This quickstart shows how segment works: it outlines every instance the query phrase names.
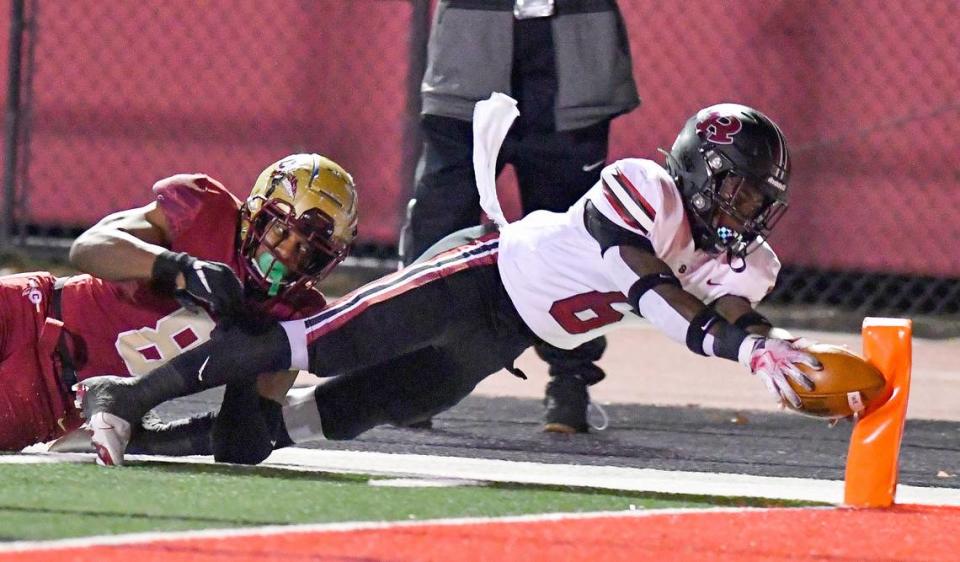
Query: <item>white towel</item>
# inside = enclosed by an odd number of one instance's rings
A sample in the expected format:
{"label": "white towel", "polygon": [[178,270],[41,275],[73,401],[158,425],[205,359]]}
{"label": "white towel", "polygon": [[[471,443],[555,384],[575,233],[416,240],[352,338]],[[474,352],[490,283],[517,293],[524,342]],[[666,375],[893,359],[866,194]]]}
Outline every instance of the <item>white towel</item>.
{"label": "white towel", "polygon": [[487,99],[476,103],[473,115],[473,163],[480,200],[481,208],[499,229],[507,224],[496,191],[496,162],[499,151],[510,127],[519,114],[516,100],[502,93],[496,92]]}

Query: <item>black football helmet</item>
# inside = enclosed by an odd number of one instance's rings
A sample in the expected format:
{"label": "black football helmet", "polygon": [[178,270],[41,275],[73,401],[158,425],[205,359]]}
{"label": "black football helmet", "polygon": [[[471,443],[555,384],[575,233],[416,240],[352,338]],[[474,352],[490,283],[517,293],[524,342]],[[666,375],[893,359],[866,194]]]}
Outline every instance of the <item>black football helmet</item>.
{"label": "black football helmet", "polygon": [[790,159],[784,136],[779,127],[761,112],[744,105],[725,103],[704,108],[686,122],[666,158],[666,167],[679,188],[689,216],[696,247],[712,253],[728,252],[730,256],[742,258],[766,238],[787,207],[790,170]]}

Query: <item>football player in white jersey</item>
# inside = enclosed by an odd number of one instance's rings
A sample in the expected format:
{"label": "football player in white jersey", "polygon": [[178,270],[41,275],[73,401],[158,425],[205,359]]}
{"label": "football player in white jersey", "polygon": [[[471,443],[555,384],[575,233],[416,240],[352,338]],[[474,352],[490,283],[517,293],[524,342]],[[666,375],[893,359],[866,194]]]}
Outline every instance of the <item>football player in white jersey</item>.
{"label": "football player in white jersey", "polygon": [[[800,405],[788,379],[809,390],[813,384],[794,364],[802,362],[819,369],[816,359],[752,308],[773,288],[780,264],[765,239],[788,204],[790,160],[783,134],[774,122],[754,108],[722,103],[700,110],[686,122],[662,166],[648,159],[625,159],[611,164],[584,197],[564,213],[537,211],[510,225],[501,218],[492,178],[497,151],[516,113],[514,100],[499,94],[478,104],[474,119],[476,172],[482,206],[500,229],[466,229],[443,240],[409,267],[364,286],[308,318],[272,324],[260,334],[247,334],[235,328],[216,331],[211,340],[139,379],[108,377],[85,380],[80,397],[85,414],[121,429],[162,401],[272,370],[301,369],[332,378],[321,385],[289,393],[283,412],[277,445],[318,438],[349,439],[381,423],[409,423],[449,408],[471,392],[480,380],[504,367],[519,375],[513,361],[538,339],[568,349],[622,325],[646,320],[693,352],[739,362],[762,381],[778,400]],[[103,431],[93,436],[112,459],[122,459],[126,438],[123,431]]]}

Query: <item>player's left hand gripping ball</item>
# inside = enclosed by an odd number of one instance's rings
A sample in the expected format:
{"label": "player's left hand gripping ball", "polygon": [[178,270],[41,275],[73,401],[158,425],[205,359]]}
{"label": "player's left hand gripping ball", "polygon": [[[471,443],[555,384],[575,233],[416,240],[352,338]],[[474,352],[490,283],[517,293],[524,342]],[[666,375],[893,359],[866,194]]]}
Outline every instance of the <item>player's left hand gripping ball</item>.
{"label": "player's left hand gripping ball", "polygon": [[815,372],[803,365],[798,366],[813,382],[816,388],[809,390],[793,386],[802,403],[795,410],[807,415],[835,420],[846,418],[855,419],[869,413],[870,409],[883,403],[891,392],[882,373],[875,367],[859,356],[842,347],[828,344],[812,344],[804,349],[817,359],[823,367]]}
{"label": "player's left hand gripping ball", "polygon": [[822,366],[817,358],[803,350],[790,341],[753,335],[746,338],[741,347],[739,360],[761,379],[780,404],[787,404],[795,408],[801,408],[802,402],[796,390],[812,391],[815,383],[798,368],[798,364],[806,365],[813,370],[820,370]]}

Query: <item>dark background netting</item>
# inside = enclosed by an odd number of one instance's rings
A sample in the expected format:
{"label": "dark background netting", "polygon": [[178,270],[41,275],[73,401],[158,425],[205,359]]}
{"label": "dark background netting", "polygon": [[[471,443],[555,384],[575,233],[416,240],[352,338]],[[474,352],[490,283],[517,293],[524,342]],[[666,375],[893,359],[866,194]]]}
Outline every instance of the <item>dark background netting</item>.
{"label": "dark background netting", "polygon": [[[415,90],[420,77],[430,3],[425,0],[135,0],[24,0],[26,24],[22,38],[18,148],[15,171],[2,199],[11,244],[72,235],[110,211],[148,202],[153,181],[177,172],[203,171],[217,178],[242,198],[264,165],[294,150],[321,151],[353,172],[361,192],[361,250],[388,257],[395,247],[417,152]],[[772,301],[787,304],[818,304],[866,313],[957,314],[960,265],[960,4],[953,0],[886,0],[882,2],[807,0],[714,2],[702,0],[669,3],[622,0],[643,106],[614,123],[611,157],[641,156],[659,159],[654,149],[669,146],[682,122],[697,108],[724,100],[758,106],[782,125],[794,154],[793,203],[771,240],[786,266]],[[10,46],[14,0],[0,1],[0,41]],[[509,173],[501,181],[505,208],[516,217],[516,198]],[[0,76],[10,76],[10,64],[2,58]]]}

